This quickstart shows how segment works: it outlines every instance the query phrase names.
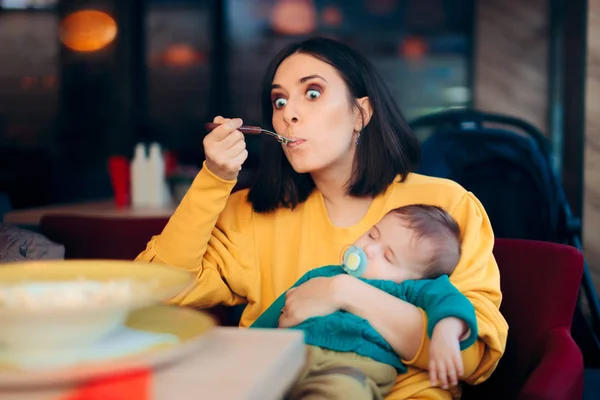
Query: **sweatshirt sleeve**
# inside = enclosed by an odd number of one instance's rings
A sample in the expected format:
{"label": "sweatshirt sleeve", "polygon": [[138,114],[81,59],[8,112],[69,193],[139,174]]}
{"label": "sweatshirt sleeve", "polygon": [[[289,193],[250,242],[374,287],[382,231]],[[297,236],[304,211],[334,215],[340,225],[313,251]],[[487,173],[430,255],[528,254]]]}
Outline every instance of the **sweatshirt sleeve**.
{"label": "sweatshirt sleeve", "polygon": [[197,273],[194,285],[171,300],[171,304],[189,305],[202,308],[213,306],[217,304],[233,305],[245,303],[248,283],[255,281],[257,272],[254,264],[252,210],[243,193],[230,194],[237,181],[225,181],[213,174],[204,164],[186,194],[161,233],[151,238],[145,250],[137,256],[136,260],[161,263]]}
{"label": "sweatshirt sleeve", "polygon": [[[472,384],[481,383],[489,377],[496,367],[505,349],[508,330],[507,324],[499,309],[502,297],[500,287],[499,269],[493,255],[494,237],[490,221],[483,207],[477,198],[471,192],[465,192],[455,206],[449,211],[461,227],[461,244],[462,254],[458,265],[450,277],[450,281],[462,294],[466,296],[474,307],[477,320],[478,338],[475,344],[463,352],[463,360],[465,367],[465,382]],[[422,369],[427,369],[428,363],[428,351],[430,340],[427,334],[427,329],[424,329],[422,342],[416,356],[411,360],[404,360],[405,364],[417,366]],[[424,318],[427,324],[428,318],[424,313]]]}
{"label": "sweatshirt sleeve", "polygon": [[[277,328],[279,325],[279,318],[282,310],[285,305],[287,290],[277,298],[259,317],[250,327],[253,328]],[[302,276],[292,287],[293,288],[298,286],[313,278],[320,277],[330,277],[345,273],[342,267],[332,265],[317,268],[309,271]]]}
{"label": "sweatshirt sleeve", "polygon": [[445,274],[437,279],[413,281],[407,286],[406,291],[407,300],[411,303],[423,309],[427,315],[428,320],[427,329],[428,338],[431,338],[436,324],[445,318],[454,317],[463,320],[469,329],[469,335],[461,340],[461,351],[474,344],[477,338],[477,324],[474,307],[466,297],[453,286]]}

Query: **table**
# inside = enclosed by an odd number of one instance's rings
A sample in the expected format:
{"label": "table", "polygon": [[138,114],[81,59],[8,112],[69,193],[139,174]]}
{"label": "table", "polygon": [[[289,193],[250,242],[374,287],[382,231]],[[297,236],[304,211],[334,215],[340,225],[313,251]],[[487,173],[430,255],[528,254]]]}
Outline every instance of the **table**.
{"label": "table", "polygon": [[43,207],[19,210],[15,210],[4,214],[4,224],[8,224],[22,226],[31,226],[35,227],[39,225],[42,216],[52,214],[85,216],[115,218],[137,218],[160,217],[170,217],[175,209],[174,205],[153,208],[151,207],[131,207],[117,208],[113,200],[107,200],[47,206]]}
{"label": "table", "polygon": [[[200,399],[237,400],[274,400],[281,399],[302,368],[305,357],[305,347],[302,332],[291,330],[242,329],[233,327],[218,327],[206,336],[207,342],[195,353],[175,364],[164,367],[154,372],[152,377],[151,400],[196,400]],[[34,391],[0,391],[0,399],[5,400],[64,400],[72,388],[53,388]]]}

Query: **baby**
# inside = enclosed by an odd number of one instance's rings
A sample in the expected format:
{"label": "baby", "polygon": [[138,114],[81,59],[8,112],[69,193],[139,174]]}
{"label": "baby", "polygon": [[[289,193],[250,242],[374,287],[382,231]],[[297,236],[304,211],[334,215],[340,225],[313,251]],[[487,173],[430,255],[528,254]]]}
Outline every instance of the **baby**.
{"label": "baby", "polygon": [[[432,359],[430,373],[432,380],[449,381],[463,372],[460,352],[473,344],[478,336],[474,306],[450,282],[448,277],[454,270],[460,258],[460,231],[458,225],[450,215],[439,207],[427,205],[409,205],[392,210],[344,252],[342,264],[321,267],[307,272],[293,287],[315,277],[328,277],[348,273],[396,297],[422,308],[427,315],[427,331],[431,339]],[[310,318],[291,328],[304,331],[308,356],[306,365],[286,398],[290,399],[313,398],[342,399],[381,399],[392,389],[398,374],[408,371],[390,345],[366,320],[345,311],[337,311],[326,316]],[[252,328],[277,328],[286,297],[285,292],[253,323]],[[435,328],[445,318],[455,318],[463,320],[467,329],[460,334]]]}

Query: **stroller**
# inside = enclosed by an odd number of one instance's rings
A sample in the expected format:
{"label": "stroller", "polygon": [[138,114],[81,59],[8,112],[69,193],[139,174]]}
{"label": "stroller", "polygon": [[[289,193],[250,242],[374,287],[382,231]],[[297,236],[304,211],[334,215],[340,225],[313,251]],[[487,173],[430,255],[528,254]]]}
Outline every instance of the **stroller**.
{"label": "stroller", "polygon": [[[535,127],[524,121],[506,116],[462,109],[442,112],[414,119],[410,124],[422,143],[422,158],[418,173],[454,180],[476,195],[484,206],[492,224],[496,237],[549,241],[571,245],[581,250],[581,225],[579,220],[573,216],[561,184],[553,168],[550,143]],[[586,263],[580,293],[580,299],[573,319],[572,336],[582,350],[586,366],[597,368],[600,364],[600,304]]]}

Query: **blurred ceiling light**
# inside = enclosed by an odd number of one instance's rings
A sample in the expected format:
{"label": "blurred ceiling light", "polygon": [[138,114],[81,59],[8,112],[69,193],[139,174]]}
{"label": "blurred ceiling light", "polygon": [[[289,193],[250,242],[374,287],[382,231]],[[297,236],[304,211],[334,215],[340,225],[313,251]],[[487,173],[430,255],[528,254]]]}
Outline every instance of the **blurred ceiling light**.
{"label": "blurred ceiling light", "polygon": [[334,27],[340,26],[343,20],[343,15],[339,8],[332,6],[328,6],[322,11],[321,16],[322,21],[323,20],[324,24],[329,26]]}
{"label": "blurred ceiling light", "polygon": [[117,34],[117,25],[114,19],[106,13],[94,10],[83,10],[71,13],[61,21],[59,31],[59,37],[62,43],[67,47],[73,50],[81,52],[91,52],[101,50],[111,43],[115,38]]}
{"label": "blurred ceiling light", "polygon": [[187,44],[174,44],[167,47],[163,53],[158,58],[158,63],[165,66],[178,68],[195,66],[201,64],[206,60],[203,54]]}
{"label": "blurred ceiling light", "polygon": [[317,17],[314,2],[313,0],[278,0],[272,8],[271,21],[273,30],[279,34],[288,35],[306,35],[312,33],[316,28],[316,21]]}

